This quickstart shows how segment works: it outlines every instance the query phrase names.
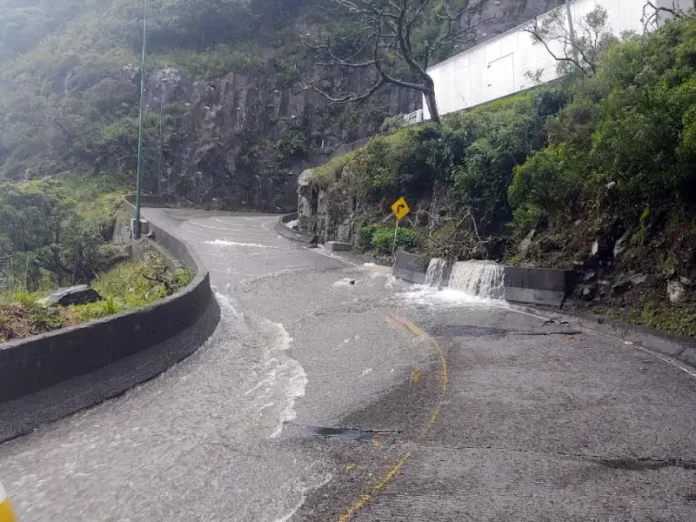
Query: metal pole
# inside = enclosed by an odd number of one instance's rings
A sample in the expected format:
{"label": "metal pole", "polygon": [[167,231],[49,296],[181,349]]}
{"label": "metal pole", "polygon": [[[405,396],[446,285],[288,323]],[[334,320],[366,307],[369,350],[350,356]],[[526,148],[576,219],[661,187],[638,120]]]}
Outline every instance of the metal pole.
{"label": "metal pole", "polygon": [[579,64],[578,51],[575,35],[571,8],[570,5],[571,0],[565,0],[565,3],[568,21],[570,38],[574,59],[576,64]]}
{"label": "metal pole", "polygon": [[134,233],[135,240],[140,239],[141,233],[141,200],[143,160],[142,153],[145,104],[146,68],[147,38],[147,16],[148,0],[144,0],[143,37],[143,43],[141,69],[140,113],[139,124],[138,152],[137,175],[136,198],[136,209]]}
{"label": "metal pole", "polygon": [[392,251],[392,255],[396,254],[395,253],[396,247],[397,238],[400,221],[397,217],[396,221],[395,232],[393,246]]}
{"label": "metal pole", "polygon": [[160,147],[159,156],[159,170],[157,182],[157,194],[160,195],[161,189],[160,185],[161,183],[163,171],[163,113],[164,91],[163,87],[160,99],[160,110],[159,133],[159,149]]}

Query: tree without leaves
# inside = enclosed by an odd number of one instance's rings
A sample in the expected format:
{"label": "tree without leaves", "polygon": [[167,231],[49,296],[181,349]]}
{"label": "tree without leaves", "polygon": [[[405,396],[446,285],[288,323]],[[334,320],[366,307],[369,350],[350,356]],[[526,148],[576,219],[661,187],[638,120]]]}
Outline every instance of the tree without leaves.
{"label": "tree without leaves", "polygon": [[[468,7],[468,1],[464,1],[464,7],[449,10],[445,5],[438,11],[434,13],[433,0],[331,0],[335,14],[350,25],[351,33],[345,38],[330,37],[313,43],[305,41],[305,45],[314,51],[319,58],[318,66],[345,69],[373,69],[376,73],[377,80],[363,92],[331,93],[320,87],[303,75],[304,79],[312,89],[334,103],[358,103],[366,100],[384,86],[389,84],[421,92],[424,96],[433,122],[440,123],[440,116],[435,96],[434,83],[427,70],[433,59],[442,51],[449,50],[455,45],[469,43],[475,40],[475,27],[488,20],[482,20],[475,24],[468,23],[479,7]],[[436,24],[434,28],[427,26],[434,16]],[[429,39],[423,34],[432,30]],[[467,18],[464,28],[461,22],[463,18]],[[350,40],[351,45],[346,45],[346,40]]]}
{"label": "tree without leaves", "polygon": [[[651,1],[647,1],[643,8],[642,22],[646,31],[660,27],[660,22],[671,17],[678,18],[682,18],[686,15],[679,10],[675,1],[672,6],[674,7],[670,8],[663,6],[657,6]],[[696,0],[693,1],[693,9],[696,9]]]}
{"label": "tree without leaves", "polygon": [[575,72],[579,72],[584,75],[591,75],[595,74],[599,54],[612,42],[617,39],[608,32],[607,24],[608,18],[607,10],[599,6],[576,23],[575,38],[571,36],[565,13],[560,8],[545,15],[540,23],[539,17],[534,19],[522,29],[530,34],[534,41],[540,43],[558,64],[558,70],[561,75]]}

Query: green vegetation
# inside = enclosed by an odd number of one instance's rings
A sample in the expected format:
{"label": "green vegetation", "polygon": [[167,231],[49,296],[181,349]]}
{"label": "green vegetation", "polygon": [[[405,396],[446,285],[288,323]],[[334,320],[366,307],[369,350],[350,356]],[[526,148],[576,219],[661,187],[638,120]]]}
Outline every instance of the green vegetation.
{"label": "green vegetation", "polygon": [[[663,29],[644,36],[634,36],[622,43],[611,46],[599,60],[596,74],[575,83],[568,89],[573,99],[549,124],[549,144],[517,169],[509,190],[510,200],[515,212],[515,227],[521,233],[551,220],[568,210],[590,204],[603,207],[619,206],[636,221],[645,208],[685,208],[695,204],[696,174],[692,167],[696,152],[694,107],[696,102],[696,71],[693,66],[696,55],[696,19],[669,22]],[[611,193],[604,186],[612,181],[617,184]]]}
{"label": "green vegetation", "polygon": [[[328,199],[338,203],[355,198],[357,210],[369,215],[380,216],[390,212],[390,205],[402,195],[411,203],[412,210],[429,210],[433,199],[439,198],[449,216],[443,221],[436,215],[430,215],[426,224],[431,231],[454,221],[476,230],[477,234],[485,235],[504,232],[506,224],[512,220],[512,211],[507,195],[515,167],[524,163],[527,157],[543,148],[547,142],[546,126],[549,119],[561,109],[568,100],[568,94],[557,88],[539,88],[474,110],[445,117],[441,126],[426,124],[401,128],[392,134],[375,138],[364,147],[344,156],[334,158],[327,164],[314,170],[309,182],[318,188],[327,191]],[[423,246],[423,241],[403,246]],[[456,235],[456,229],[450,235]]]}
{"label": "green vegetation", "polygon": [[598,59],[596,75],[571,77],[564,86],[540,88],[445,118],[440,129],[429,124],[399,129],[391,135],[372,139],[365,147],[315,170],[313,182],[330,193],[357,198],[357,207],[368,213],[386,214],[390,202],[402,195],[422,208],[428,208],[435,192],[446,202],[446,212],[455,221],[475,228],[478,235],[503,234],[510,230],[520,237],[532,229],[551,227],[558,218],[583,217],[591,207],[595,213],[622,211],[629,220],[639,222],[644,209],[690,209],[696,202],[696,172],[692,167],[696,154],[696,29],[696,19],[688,18],[668,23],[663,29],[643,36],[630,35],[622,42],[614,42]]}
{"label": "green vegetation", "polygon": [[[695,335],[696,276],[696,170],[696,16],[671,20],[662,28],[646,35],[625,35],[622,40],[603,39],[585,75],[575,72],[554,86],[545,86],[444,118],[440,127],[429,124],[404,128],[387,124],[393,134],[373,139],[366,146],[315,170],[311,183],[324,192],[333,223],[344,223],[350,217],[360,226],[355,242],[362,249],[382,253],[391,251],[387,228],[379,235],[389,213],[389,204],[404,194],[414,212],[405,220],[412,227],[407,233],[424,240],[411,242],[405,237],[402,246],[456,259],[485,258],[516,264],[579,269],[590,292],[583,296],[621,319],[684,335]],[[667,294],[668,283],[682,285],[684,294],[679,303],[671,303]]]}
{"label": "green vegetation", "polygon": [[394,227],[384,226],[368,226],[360,228],[357,247],[364,251],[374,251],[381,255],[391,255],[394,247],[409,250],[416,248],[422,243],[422,236],[415,230],[408,228],[399,228],[395,235]]}
{"label": "green vegetation", "polygon": [[153,252],[149,254],[144,261],[123,263],[97,277],[92,286],[104,299],[98,302],[61,308],[48,307],[39,303],[40,298],[47,292],[17,292],[5,295],[0,301],[0,342],[23,338],[106,317],[126,310],[141,307],[173,294],[190,283],[194,274],[190,269],[180,268],[172,272],[167,268],[161,255]]}
{"label": "green vegetation", "polygon": [[649,301],[641,307],[632,308],[623,310],[604,306],[598,306],[591,309],[595,314],[607,316],[615,320],[637,325],[647,326],[663,332],[696,338],[696,306],[692,303],[667,306],[657,301]]}
{"label": "green vegetation", "polygon": [[[70,185],[59,181],[37,180],[20,185],[9,183],[0,184],[0,281],[5,292],[26,291],[30,292],[91,281],[97,273],[111,267],[124,256],[110,242],[114,222],[121,209],[122,193],[114,192],[97,196],[93,194],[100,189],[88,183],[83,183],[75,194],[70,192]],[[77,202],[74,196],[84,196],[91,193],[93,197]]]}

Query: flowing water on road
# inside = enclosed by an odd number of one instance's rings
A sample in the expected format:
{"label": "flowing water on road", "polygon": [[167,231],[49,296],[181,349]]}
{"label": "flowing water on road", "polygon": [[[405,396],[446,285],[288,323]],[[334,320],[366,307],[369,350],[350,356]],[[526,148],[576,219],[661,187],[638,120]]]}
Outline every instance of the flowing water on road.
{"label": "flowing water on road", "polygon": [[282,325],[241,316],[229,295],[217,294],[222,311],[221,323],[211,339],[194,355],[161,376],[117,399],[42,429],[32,435],[0,446],[0,469],[4,485],[14,494],[14,502],[21,522],[123,520],[182,521],[186,520],[265,521],[283,520],[293,513],[306,493],[329,479],[320,464],[305,456],[277,447],[275,440],[281,433],[284,423],[294,418],[294,401],[303,395],[307,380],[301,365],[287,354],[292,340]]}

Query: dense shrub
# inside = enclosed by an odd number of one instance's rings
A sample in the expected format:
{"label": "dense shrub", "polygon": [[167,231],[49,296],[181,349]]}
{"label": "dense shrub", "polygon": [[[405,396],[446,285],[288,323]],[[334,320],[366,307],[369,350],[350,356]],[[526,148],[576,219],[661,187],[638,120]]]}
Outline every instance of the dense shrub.
{"label": "dense shrub", "polygon": [[461,157],[450,164],[453,187],[452,195],[459,214],[470,213],[482,233],[499,233],[510,219],[511,213],[507,198],[507,189],[512,179],[514,168],[524,162],[527,157],[545,145],[546,141],[545,123],[549,115],[556,113],[568,99],[562,91],[554,89],[542,89],[534,93],[522,95],[498,102],[463,115],[446,127],[444,134],[461,135],[461,128],[469,139],[461,151]]}
{"label": "dense shrub", "polygon": [[587,173],[578,167],[588,159],[571,147],[552,145],[529,157],[525,163],[515,168],[514,179],[508,190],[509,200],[514,209],[514,216],[517,232],[524,233],[535,226],[547,224],[550,218],[563,210],[565,205],[579,195],[587,180]]}
{"label": "dense shrub", "polygon": [[384,255],[391,254],[395,244],[396,249],[402,248],[406,250],[410,250],[418,247],[421,241],[421,237],[415,230],[406,228],[399,228],[396,234],[396,242],[395,239],[395,232],[394,228],[388,227],[376,227],[373,233],[371,243],[373,248],[379,253]]}
{"label": "dense shrub", "polygon": [[546,121],[567,102],[568,96],[561,89],[543,88],[531,93],[524,93],[468,112],[447,116],[440,128],[428,124],[402,128],[390,135],[375,138],[364,147],[344,156],[333,158],[329,163],[315,170],[311,182],[319,188],[340,194],[336,199],[356,198],[358,208],[373,208],[386,213],[393,201],[402,196],[412,203],[427,201],[438,188],[445,187],[453,206],[452,211],[459,216],[470,215],[481,233],[499,233],[513,216],[506,196],[514,168],[546,144]]}
{"label": "dense shrub", "polygon": [[388,136],[375,138],[364,147],[354,152],[352,160],[347,165],[356,177],[356,194],[361,200],[388,205],[402,196],[414,200],[430,190],[434,179],[434,173],[424,154],[423,144],[439,136],[439,130],[430,125],[415,127],[408,127]]}
{"label": "dense shrub", "polygon": [[359,249],[363,251],[373,250],[380,254],[385,255],[391,254],[395,245],[397,249],[402,248],[406,250],[410,250],[418,248],[422,242],[422,237],[416,230],[408,228],[399,228],[396,234],[396,242],[395,239],[395,231],[393,227],[372,225],[363,227],[359,230],[356,243]]}
{"label": "dense shrub", "polygon": [[[632,36],[627,41],[613,45],[600,57],[596,75],[578,81],[569,88],[574,100],[549,123],[549,146],[515,170],[515,177],[509,190],[510,202],[514,210],[516,230],[523,231],[547,221],[575,205],[584,195],[593,198],[605,191],[604,185],[614,182],[616,186],[612,201],[636,219],[645,206],[663,207],[674,205],[681,207],[696,202],[696,173],[692,167],[696,152],[696,59],[696,18],[674,20],[658,31],[642,36]],[[607,198],[598,198],[596,204],[606,203]]]}

